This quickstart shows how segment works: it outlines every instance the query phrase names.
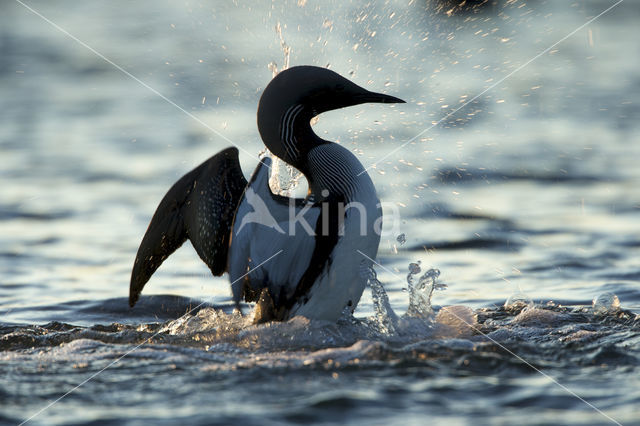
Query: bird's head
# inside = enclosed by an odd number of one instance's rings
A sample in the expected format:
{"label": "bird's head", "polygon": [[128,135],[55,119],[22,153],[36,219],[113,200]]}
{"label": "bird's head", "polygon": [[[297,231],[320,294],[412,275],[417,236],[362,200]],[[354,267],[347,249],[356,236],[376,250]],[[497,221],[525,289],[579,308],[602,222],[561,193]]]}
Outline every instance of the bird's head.
{"label": "bird's head", "polygon": [[280,72],[266,87],[261,97],[258,108],[258,129],[265,144],[271,152],[294,166],[298,165],[303,155],[319,143],[325,142],[314,134],[310,125],[310,120],[323,112],[365,103],[405,103],[400,99],[389,95],[368,91],[329,69],[312,66],[296,66]]}

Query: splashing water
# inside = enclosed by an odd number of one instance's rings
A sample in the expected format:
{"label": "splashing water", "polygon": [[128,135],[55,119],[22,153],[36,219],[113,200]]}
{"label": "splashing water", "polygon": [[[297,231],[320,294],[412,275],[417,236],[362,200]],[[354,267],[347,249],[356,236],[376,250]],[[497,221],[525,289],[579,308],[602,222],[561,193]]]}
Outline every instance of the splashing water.
{"label": "splashing water", "polygon": [[[269,185],[273,193],[282,196],[292,197],[295,190],[298,186],[303,175],[295,168],[275,156],[272,156],[273,160],[270,174]],[[279,72],[283,71],[289,68],[290,64],[291,48],[284,39],[281,22],[277,22],[275,29],[276,33],[279,39],[283,54],[283,65],[279,71],[276,61],[273,61],[268,64],[268,68],[272,71],[272,78],[276,76]]]}
{"label": "splashing water", "polygon": [[449,311],[444,307],[437,317],[431,306],[431,299],[434,289],[446,288],[445,284],[437,283],[440,272],[435,269],[428,269],[414,284],[414,276],[422,271],[417,263],[410,263],[407,280],[411,289],[408,312],[400,317],[392,308],[388,296],[371,265],[364,261],[360,264],[360,276],[371,291],[374,308],[374,316],[364,319],[357,319],[347,307],[337,324],[323,321],[312,321],[299,316],[285,322],[276,322],[260,325],[252,325],[252,315],[242,315],[238,310],[227,313],[220,309],[205,307],[194,313],[189,312],[178,318],[161,324],[140,326],[131,336],[132,342],[144,338],[137,334],[153,333],[153,340],[199,347],[220,349],[220,345],[231,345],[267,351],[271,348],[287,348],[291,349],[348,345],[364,338],[373,340],[392,341],[409,337],[412,341],[417,338],[425,338],[436,334],[451,337],[462,335],[456,324],[470,322],[461,318],[461,313],[454,309]]}
{"label": "splashing water", "polygon": [[171,335],[192,335],[196,333],[210,332],[214,330],[218,336],[222,334],[234,334],[251,324],[251,317],[242,315],[239,311],[235,311],[231,314],[226,314],[221,310],[205,307],[193,315],[186,314],[175,320],[170,321],[164,325],[160,331],[165,332]]}
{"label": "splashing water", "polygon": [[387,295],[381,282],[377,279],[377,275],[374,269],[368,265],[366,261],[361,262],[361,275],[366,281],[371,291],[374,308],[374,319],[380,333],[384,335],[391,335],[397,333],[398,318],[391,306]]}
{"label": "splashing water", "polygon": [[508,298],[505,302],[504,307],[505,309],[514,310],[519,310],[528,307],[532,307],[534,304],[531,298],[525,294],[520,292],[517,292],[508,297]]}
{"label": "splashing water", "polygon": [[417,327],[424,331],[430,327],[436,318],[431,304],[431,300],[434,290],[447,288],[445,284],[436,282],[441,272],[436,269],[428,269],[414,284],[414,276],[420,273],[421,269],[418,263],[410,263],[407,278],[409,293],[409,303],[407,311],[402,317],[398,317],[390,304],[382,283],[377,279],[377,275],[372,267],[363,262],[361,266],[361,276],[367,280],[367,284],[371,291],[375,314],[373,318],[375,324],[381,334],[386,336],[397,335],[403,335],[411,332],[415,332]]}
{"label": "splashing water", "polygon": [[401,246],[405,244],[406,242],[406,235],[403,233],[396,237],[396,240],[398,244],[399,245],[393,244],[393,248],[394,254],[397,254],[398,252],[398,246]]}
{"label": "splashing water", "polygon": [[617,295],[610,292],[605,293],[601,294],[595,298],[592,303],[593,313],[596,315],[602,315],[613,314],[620,310],[620,301]]}
{"label": "splashing water", "polygon": [[406,242],[406,237],[405,233],[401,233],[403,234],[398,235],[396,239],[396,240],[401,246],[405,244]]}
{"label": "splashing water", "polygon": [[269,185],[273,193],[279,195],[287,197],[293,197],[296,189],[299,185],[303,174],[293,167],[275,156],[272,156],[272,166],[269,181]]}
{"label": "splashing water", "polygon": [[[280,43],[284,56],[283,61],[283,65],[281,71],[288,69],[290,64],[291,47],[287,44],[284,38],[282,31],[282,26],[280,22],[276,23],[275,31],[279,38]],[[274,77],[279,73],[278,68],[276,62],[272,62],[268,64],[268,68],[272,71],[272,77]]]}
{"label": "splashing water", "polygon": [[441,272],[437,269],[429,269],[418,279],[418,283],[414,285],[414,275],[420,274],[421,270],[419,263],[411,263],[409,266],[409,272],[407,276],[408,289],[409,293],[409,304],[406,316],[413,318],[419,318],[425,320],[433,318],[434,313],[431,304],[431,298],[435,288],[444,289],[446,285],[436,282]]}

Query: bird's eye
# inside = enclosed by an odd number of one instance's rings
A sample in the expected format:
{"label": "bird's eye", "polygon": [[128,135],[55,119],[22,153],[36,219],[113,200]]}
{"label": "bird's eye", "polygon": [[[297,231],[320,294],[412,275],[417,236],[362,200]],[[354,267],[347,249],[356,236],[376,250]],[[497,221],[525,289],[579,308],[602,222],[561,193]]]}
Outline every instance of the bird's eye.
{"label": "bird's eye", "polygon": [[343,91],[345,90],[345,86],[342,84],[338,84],[335,86],[335,90],[341,92],[339,91]]}

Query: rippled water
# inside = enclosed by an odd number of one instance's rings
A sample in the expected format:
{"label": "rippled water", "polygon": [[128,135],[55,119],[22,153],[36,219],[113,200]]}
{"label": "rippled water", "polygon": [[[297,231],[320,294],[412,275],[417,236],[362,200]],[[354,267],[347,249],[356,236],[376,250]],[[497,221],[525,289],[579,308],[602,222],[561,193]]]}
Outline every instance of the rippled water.
{"label": "rippled water", "polygon": [[[640,177],[638,45],[638,3],[627,1],[553,46],[615,2],[489,2],[484,8],[453,8],[439,2],[399,1],[364,3],[294,1],[259,4],[255,2],[110,2],[105,4],[37,1],[26,3],[58,26],[58,30],[16,1],[0,4],[0,377],[0,423],[69,424],[250,424],[313,423],[423,424],[427,423],[632,424],[640,422],[640,319]],[[390,219],[378,258],[377,278],[384,287],[367,291],[354,317],[332,324],[296,318],[285,324],[250,325],[249,318],[233,314],[227,277],[213,279],[188,244],[169,259],[152,279],[135,310],[127,307],[129,273],[137,246],[158,201],[176,178],[233,141],[242,146],[241,163],[249,173],[262,146],[254,123],[257,100],[272,74],[269,64],[284,65],[283,46],[275,28],[279,24],[293,64],[327,65],[365,87],[403,97],[407,105],[368,105],[322,114],[316,132],[354,150],[370,171]],[[433,291],[433,311],[420,321],[404,317],[409,301],[408,265],[420,262],[421,269],[438,268],[444,289]],[[114,62],[108,64],[86,46]]]}

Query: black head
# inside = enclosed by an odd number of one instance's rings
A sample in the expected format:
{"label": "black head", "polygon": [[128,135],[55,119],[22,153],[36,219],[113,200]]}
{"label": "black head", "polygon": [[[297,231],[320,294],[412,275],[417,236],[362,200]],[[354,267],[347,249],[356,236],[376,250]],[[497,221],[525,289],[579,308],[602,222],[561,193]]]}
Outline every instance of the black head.
{"label": "black head", "polygon": [[317,115],[327,111],[370,102],[385,103],[405,103],[400,99],[395,97],[366,90],[329,69],[312,66],[296,66],[280,72],[266,87],[261,97],[258,108],[258,129],[267,148],[275,155],[295,166],[299,166],[303,155],[315,145],[325,142],[314,134],[310,126],[310,120]]}

